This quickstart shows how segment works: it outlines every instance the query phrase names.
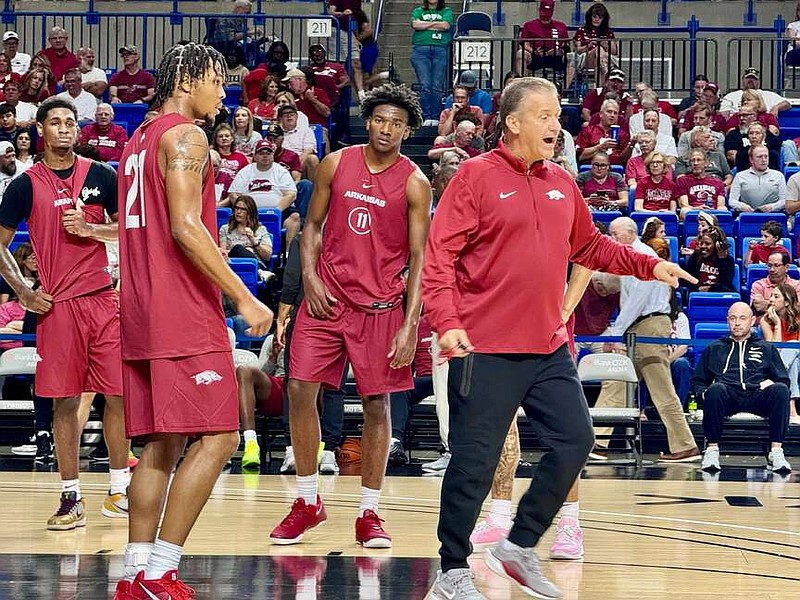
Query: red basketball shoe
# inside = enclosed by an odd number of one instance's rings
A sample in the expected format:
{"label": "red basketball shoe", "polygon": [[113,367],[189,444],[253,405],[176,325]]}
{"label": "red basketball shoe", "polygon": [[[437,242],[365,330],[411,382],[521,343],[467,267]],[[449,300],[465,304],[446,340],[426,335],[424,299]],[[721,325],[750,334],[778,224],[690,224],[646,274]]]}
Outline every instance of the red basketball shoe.
{"label": "red basketball shoe", "polygon": [[140,571],[137,575],[132,585],[133,592],[138,595],[131,597],[133,598],[151,600],[194,600],[196,591],[177,578],[178,574],[176,570],[170,570],[164,574],[161,578],[153,580],[148,580],[144,579],[145,571]]}
{"label": "red basketball shoe", "polygon": [[303,538],[306,531],[323,523],[327,518],[325,507],[318,495],[316,505],[307,505],[303,498],[297,498],[293,504],[290,513],[275,527],[270,536],[271,543],[281,545],[288,545],[300,542]]}
{"label": "red basketball shoe", "polygon": [[385,531],[382,525],[383,522],[373,510],[365,510],[363,517],[358,517],[355,523],[356,541],[366,548],[392,548],[392,537]]}
{"label": "red basketball shoe", "polygon": [[[139,600],[145,597],[134,592],[133,583],[125,579],[122,579],[117,583],[114,595],[112,600]],[[136,590],[141,588],[137,585]]]}

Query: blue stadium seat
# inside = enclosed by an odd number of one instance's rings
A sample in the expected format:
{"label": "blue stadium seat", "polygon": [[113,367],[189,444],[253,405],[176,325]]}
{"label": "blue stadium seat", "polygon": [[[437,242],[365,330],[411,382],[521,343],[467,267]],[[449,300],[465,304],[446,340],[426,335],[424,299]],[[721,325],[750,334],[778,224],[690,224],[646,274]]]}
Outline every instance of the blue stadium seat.
{"label": "blue stadium seat", "polygon": [[229,221],[232,214],[232,209],[228,207],[217,207],[216,211],[217,221],[217,226],[218,230],[225,224]]}
{"label": "blue stadium seat", "polygon": [[[755,264],[747,267],[746,273],[745,286],[748,293],[754,282],[760,279],[767,277],[768,273],[768,267],[764,264]],[[793,279],[800,279],[800,269],[795,265],[789,265],[788,276]]]}
{"label": "blue stadium seat", "polygon": [[231,269],[236,273],[246,286],[253,294],[257,294],[259,281],[258,272],[258,262],[256,258],[229,258]]}
{"label": "blue stadium seat", "polygon": [[736,222],[735,236],[740,239],[747,237],[760,237],[760,233],[762,225],[769,221],[778,221],[782,226],[784,231],[788,231],[787,226],[787,215],[784,213],[741,213]]}
{"label": "blue stadium seat", "polygon": [[27,222],[26,220],[22,220],[18,225],[17,227],[17,231],[19,232],[28,231],[28,227]]}
{"label": "blue stadium seat", "polygon": [[591,165],[587,164],[582,164],[580,165],[579,166],[579,173],[589,171],[591,170]]}
{"label": "blue stadium seat", "polygon": [[736,293],[706,292],[692,292],[689,296],[687,315],[689,319],[691,328],[695,323],[702,322],[727,323],[727,312],[731,305],[741,300],[740,294]]}
{"label": "blue stadium seat", "polygon": [[624,167],[621,165],[612,164],[610,170],[612,172],[624,176]]}
{"label": "blue stadium seat", "polygon": [[663,213],[641,212],[633,212],[629,215],[637,224],[640,235],[643,230],[644,224],[650,217],[656,217],[662,220],[665,224],[665,231],[667,236],[678,236],[678,218],[676,213]]}
{"label": "blue stadium seat", "polygon": [[323,134],[323,130],[322,125],[314,124],[309,126],[314,133],[317,145],[317,157],[321,160],[325,155],[325,147]]}
{"label": "blue stadium seat", "polygon": [[17,231],[14,235],[10,244],[9,245],[9,250],[13,251],[23,243],[30,243],[30,233],[26,230],[24,231]]}
{"label": "blue stadium seat", "polygon": [[737,254],[736,244],[733,237],[727,236],[726,239],[728,243],[729,247],[729,252],[733,259],[736,260],[742,257]]}
{"label": "blue stadium seat", "polygon": [[699,322],[694,325],[692,337],[697,339],[708,340],[716,340],[730,333],[727,323],[711,322]]}
{"label": "blue stadium seat", "polygon": [[796,173],[800,172],[800,166],[796,166],[792,165],[794,166],[785,166],[783,170],[787,182],[789,178]]}
{"label": "blue stadium seat", "polygon": [[733,282],[737,290],[741,290],[742,281],[741,276],[741,268],[739,264],[735,262],[734,267],[734,273]]}
{"label": "blue stadium seat", "polygon": [[122,127],[128,132],[133,131],[129,129],[129,125],[127,121],[120,121],[115,118],[113,122],[113,124],[118,125]]}
{"label": "blue stadium seat", "polygon": [[[741,238],[740,251],[740,257],[744,260],[748,247],[751,241],[760,242],[761,238],[759,237],[745,237]],[[779,243],[788,251],[790,256],[792,256],[792,242],[790,238],[786,237],[782,237]]]}
{"label": "blue stadium seat", "polygon": [[281,252],[282,248],[282,219],[281,210],[277,208],[260,208],[258,211],[259,221],[265,226],[272,237],[273,247],[273,259],[277,259]]}
{"label": "blue stadium seat", "polygon": [[[727,236],[733,235],[734,226],[734,222],[732,213],[728,211],[709,210],[704,212],[716,215],[720,226]],[[697,219],[700,211],[688,211],[685,216],[684,225],[685,236],[687,240],[696,236],[697,232]]]}
{"label": "blue stadium seat", "polygon": [[669,243],[670,255],[670,260],[673,262],[678,262],[679,254],[679,245],[677,236],[667,236],[667,242]]}
{"label": "blue stadium seat", "polygon": [[623,213],[619,211],[599,211],[591,213],[592,220],[595,222],[600,222],[604,224],[608,227],[613,220],[623,216]]}
{"label": "blue stadium seat", "polygon": [[224,100],[224,104],[228,105],[237,106],[237,107],[241,105],[242,89],[240,86],[233,86],[227,87],[225,87],[226,96]]}
{"label": "blue stadium seat", "polygon": [[144,117],[149,108],[147,104],[137,104],[119,103],[113,105],[115,116],[115,122],[123,121],[128,124],[127,130],[129,136],[144,121]]}

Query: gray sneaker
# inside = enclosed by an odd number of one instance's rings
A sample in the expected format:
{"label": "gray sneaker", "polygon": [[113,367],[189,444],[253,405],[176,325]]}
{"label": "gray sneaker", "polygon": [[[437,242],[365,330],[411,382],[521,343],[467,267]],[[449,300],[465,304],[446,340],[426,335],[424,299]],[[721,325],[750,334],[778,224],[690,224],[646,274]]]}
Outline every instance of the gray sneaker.
{"label": "gray sneaker", "polygon": [[281,474],[294,474],[296,471],[296,467],[294,455],[292,446],[287,446],[285,452],[285,457],[283,462],[279,470]]}
{"label": "gray sneaker", "polygon": [[718,447],[708,447],[704,453],[701,465],[701,470],[706,471],[721,471],[720,460],[720,453]]}
{"label": "gray sneaker", "polygon": [[488,567],[495,572],[507,578],[521,586],[526,593],[535,597],[550,600],[563,597],[558,588],[547,579],[542,572],[539,561],[533,548],[522,548],[510,542],[506,539],[485,552],[484,559]]}
{"label": "gray sneaker", "polygon": [[430,594],[431,600],[487,600],[487,598],[476,589],[473,583],[470,569],[452,569],[446,572],[438,571],[437,576]]}
{"label": "gray sneaker", "polygon": [[791,472],[792,470],[791,466],[786,459],[782,448],[773,448],[768,455],[768,461],[771,466],[771,470],[775,472]]}
{"label": "gray sneaker", "polygon": [[452,455],[448,452],[446,452],[441,455],[441,457],[431,462],[425,463],[421,467],[423,471],[430,473],[443,473],[447,468],[449,464]]}

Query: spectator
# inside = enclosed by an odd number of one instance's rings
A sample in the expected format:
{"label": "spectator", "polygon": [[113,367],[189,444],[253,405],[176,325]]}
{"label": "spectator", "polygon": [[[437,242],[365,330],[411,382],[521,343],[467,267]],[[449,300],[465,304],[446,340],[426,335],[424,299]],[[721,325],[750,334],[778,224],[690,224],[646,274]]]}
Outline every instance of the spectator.
{"label": "spectator", "polygon": [[137,47],[133,45],[128,45],[118,49],[123,61],[123,69],[112,76],[109,85],[109,91],[111,103],[149,103],[155,95],[155,79],[152,74],[140,68],[139,61],[139,52]]}
{"label": "spectator", "polygon": [[695,105],[692,111],[692,124],[688,131],[683,131],[679,136],[679,140],[677,146],[678,157],[686,156],[690,149],[690,141],[691,129],[700,126],[708,127],[715,144],[713,148],[718,149],[723,147],[726,136],[722,133],[711,129],[711,119],[713,111],[709,105],[701,101]]}
{"label": "spectator", "polygon": [[308,118],[310,124],[320,125],[327,131],[329,118],[331,113],[331,101],[323,89],[314,86],[313,72],[306,67],[306,70],[290,69],[282,80],[287,86],[294,96],[297,110],[302,111]]}
{"label": "spectator", "polygon": [[702,102],[704,88],[709,83],[708,76],[701,74],[697,74],[694,79],[693,83],[692,92],[689,96],[681,101],[677,109],[679,117],[687,110],[697,103]]}
{"label": "spectator", "polygon": [[728,324],[731,334],[706,347],[696,368],[692,381],[692,390],[703,403],[703,430],[707,443],[701,467],[705,471],[720,471],[719,448],[725,417],[741,412],[748,412],[764,417],[769,421],[771,450],[767,459],[773,471],[791,471],[791,467],[785,458],[782,446],[787,431],[789,414],[789,380],[786,369],[777,350],[768,342],[752,338],[751,331],[755,321],[752,311],[745,303],[738,302],[728,310]]}
{"label": "spectator", "polygon": [[249,74],[249,70],[245,65],[245,58],[243,48],[239,46],[231,46],[224,53],[227,69],[225,87],[241,87],[244,79]]}
{"label": "spectator", "polygon": [[53,73],[49,59],[42,51],[32,57],[31,64],[29,72],[38,69],[44,71],[47,90],[49,96],[55,95],[58,91],[59,81],[57,81]]}
{"label": "spectator", "polygon": [[575,178],[578,176],[578,167],[575,153],[574,140],[569,149],[567,145],[567,136],[570,134],[562,128],[559,132],[554,151],[552,161],[561,166]]}
{"label": "spectator", "polygon": [[222,123],[216,127],[212,136],[212,148],[218,152],[220,157],[220,163],[215,182],[222,185],[222,200],[218,205],[223,206],[228,205],[229,201],[226,197],[231,185],[239,171],[248,166],[249,162],[246,156],[242,153],[235,150],[236,146],[234,140],[234,132],[230,125],[226,123]]}
{"label": "spectator", "polygon": [[59,26],[55,26],[50,31],[48,39],[50,46],[43,49],[40,53],[48,59],[51,72],[56,82],[62,82],[66,73],[69,69],[78,68],[80,63],[75,54],[71,52],[67,46],[68,38],[66,30]]}
{"label": "spectator", "polygon": [[[726,159],[722,152],[716,149],[716,143],[708,127],[698,126],[693,129],[689,137],[690,149],[699,149],[705,152],[707,157],[707,162],[706,173],[712,177],[716,177],[723,181],[727,188],[731,185],[733,178],[730,168]],[[675,165],[675,174],[676,180],[690,172],[691,172],[688,155],[679,157]]]}
{"label": "spectator", "polygon": [[787,182],[787,196],[785,208],[785,211],[792,221],[793,222],[796,220],[795,215],[800,209],[800,171],[790,176]]}
{"label": "spectator", "polygon": [[578,29],[574,37],[575,47],[575,62],[569,65],[567,73],[566,88],[570,85],[576,72],[587,70],[596,70],[595,82],[601,82],[606,80],[606,76],[618,63],[618,47],[613,30],[609,26],[610,16],[606,7],[601,3],[593,3],[586,12],[583,26]]}
{"label": "spectator", "polygon": [[638,212],[642,211],[653,212],[668,212],[675,213],[677,204],[672,181],[664,177],[667,164],[665,155],[657,151],[653,151],[645,159],[645,166],[649,175],[637,181],[637,185],[634,194],[634,210]]}
{"label": "spectator", "polygon": [[729,205],[732,210],[743,212],[782,212],[786,203],[787,188],[785,178],[780,171],[769,169],[769,153],[766,146],[750,146],[748,153],[750,158],[750,168],[737,173],[732,183],[729,199]]}
{"label": "spectator", "polygon": [[3,52],[9,59],[13,72],[22,76],[30,69],[31,57],[29,54],[18,52],[19,43],[20,39],[18,35],[15,31],[6,31],[3,35]]}
{"label": "spectator", "polygon": [[379,50],[372,27],[363,11],[359,11],[356,15],[357,27],[355,33],[357,44],[357,49],[352,58],[352,67],[353,83],[360,101],[365,97],[366,91],[389,79],[389,71],[374,72],[379,54]]}
{"label": "spectator", "polygon": [[15,108],[17,121],[17,125],[22,128],[27,128],[32,127],[35,123],[35,118],[37,107],[30,103],[20,101],[21,83],[15,80],[9,80],[4,87],[5,103]]}
{"label": "spectator", "polygon": [[526,73],[526,69],[532,74],[541,69],[545,69],[545,75],[553,75],[557,72],[566,72],[566,56],[570,49],[569,34],[566,24],[553,19],[555,0],[539,0],[538,18],[525,22],[522,27],[519,46],[516,52],[516,73],[522,75]]}
{"label": "spectator", "polygon": [[299,155],[303,169],[303,178],[313,181],[319,163],[319,159],[316,154],[317,143],[314,134],[308,126],[300,124],[297,109],[289,104],[279,108],[277,112],[278,122],[283,131],[284,137],[283,146],[293,151]]}
{"label": "spectator", "polygon": [[730,249],[726,238],[720,236],[714,229],[696,236],[696,251],[688,258],[686,270],[699,280],[697,284],[688,284],[689,291],[714,292],[738,292],[738,283],[734,281],[734,273],[735,263],[733,258],[730,254]]}
{"label": "spectator", "polygon": [[444,138],[436,138],[434,145],[428,152],[428,159],[435,162],[439,160],[443,152],[447,150],[453,150],[460,154],[463,158],[470,158],[478,155],[482,152],[473,146],[473,142],[476,136],[477,126],[472,122],[468,120],[463,120],[457,126],[455,132],[452,136],[448,136]]}
{"label": "spectator", "polygon": [[325,47],[321,44],[312,44],[309,48],[309,66],[314,74],[316,84],[324,90],[330,99],[332,106],[336,106],[339,102],[342,90],[350,86],[350,78],[341,63],[327,60]]}
{"label": "spectator", "polygon": [[761,124],[776,136],[780,136],[780,125],[776,116],[767,111],[765,102],[759,91],[752,89],[747,89],[743,91],[741,104],[738,108],[738,112],[734,114],[730,117],[727,123],[725,132],[739,126],[738,113],[743,107],[748,107],[754,110],[757,122]]}
{"label": "spectator", "polygon": [[[800,333],[800,304],[797,293],[793,287],[788,285],[779,285],[773,290],[767,311],[760,321],[760,327],[764,340],[768,342],[786,342],[797,341]],[[800,373],[800,349],[785,347],[778,350],[782,361],[788,372],[790,393],[790,415],[789,420],[790,424],[800,424],[796,404],[800,395],[800,388],[798,388],[798,377]]]}
{"label": "spectator", "polygon": [[0,141],[8,141],[14,144],[18,135],[21,130],[17,127],[16,120],[16,113],[15,108],[3,102],[0,106]]}
{"label": "spectator", "polygon": [[785,61],[787,66],[795,67],[800,66],[800,2],[797,2],[795,9],[795,20],[789,23],[786,28],[784,36],[789,41],[785,56]]}
{"label": "spectator", "polygon": [[778,251],[769,255],[767,261],[768,277],[757,280],[752,284],[750,292],[751,304],[755,313],[758,315],[764,314],[769,306],[770,298],[775,287],[784,284],[789,285],[794,288],[796,292],[800,293],[800,281],[792,278],[788,277],[788,273],[791,260],[786,254]]}
{"label": "spectator", "polygon": [[623,179],[622,175],[610,171],[610,161],[607,153],[599,152],[592,159],[591,170],[580,172],[577,177],[577,184],[591,211],[613,211],[617,210],[627,213],[629,199],[627,188]]}
{"label": "spectator", "polygon": [[615,95],[619,106],[618,111],[620,117],[624,118],[627,124],[627,118],[632,108],[632,101],[629,94],[625,90],[625,83],[626,75],[621,69],[613,69],[609,74],[603,87],[598,89],[591,89],[584,98],[581,109],[581,117],[584,122],[584,127],[589,123],[594,115],[602,112],[602,106],[609,94]]}
{"label": "spectator", "polygon": [[680,219],[684,221],[687,211],[701,209],[726,210],[725,197],[725,187],[721,180],[708,174],[706,170],[708,166],[708,159],[706,153],[701,149],[696,148],[690,152],[688,160],[691,171],[678,179],[675,186],[675,192],[680,210]]}
{"label": "spectator", "polygon": [[639,101],[633,103],[632,108],[632,114],[628,122],[628,126],[631,134],[637,133],[645,128],[643,121],[643,116],[637,116],[649,109],[657,110],[659,117],[657,131],[659,134],[672,137],[673,130],[677,125],[677,116],[673,107],[668,101],[660,100],[657,95],[650,86],[643,82],[638,82],[636,90],[636,96]]}
{"label": "spectator", "polygon": [[[625,179],[629,187],[634,188],[638,180],[647,176],[648,174],[644,163],[645,157],[655,150],[657,136],[652,130],[644,130],[636,136],[637,155],[630,158],[627,162],[625,168]],[[672,166],[669,164],[665,176],[672,179]]]}
{"label": "spectator", "polygon": [[307,179],[302,179],[302,166],[300,156],[295,152],[287,148],[283,148],[284,133],[280,125],[273,123],[267,130],[265,137],[275,145],[274,158],[275,162],[287,169],[295,182],[297,189],[297,196],[294,203],[300,214],[301,220],[305,220],[313,188],[312,182]]}
{"label": "spectator", "polygon": [[[232,213],[228,222],[222,225],[219,231],[219,240],[220,246],[226,253],[229,258],[256,258],[259,262],[259,270],[265,270],[271,259],[273,246],[271,236],[264,225],[260,223],[255,201],[252,196],[245,194],[239,194],[232,205]],[[267,279],[272,278],[262,274],[262,278]]]}
{"label": "spectator", "polygon": [[16,153],[13,143],[6,141],[0,141],[0,199],[12,180],[26,170],[27,166],[20,162],[16,157]]}
{"label": "spectator", "polygon": [[[677,150],[675,141],[671,134],[662,134],[659,128],[659,120],[662,115],[655,109],[647,108],[632,117],[629,123],[633,121],[638,115],[642,115],[643,129],[651,131],[656,134],[656,150],[664,155],[670,169],[675,163],[677,159]],[[636,156],[638,151],[635,147],[631,156]],[[631,136],[633,139],[634,135],[631,131]]]}
{"label": "spectator", "polygon": [[97,107],[97,98],[83,89],[81,73],[77,67],[69,70],[64,74],[64,87],[65,91],[57,95],[58,98],[62,98],[71,102],[75,105],[78,115],[78,121],[94,121]]}
{"label": "spectator", "polygon": [[607,154],[612,164],[624,164],[630,156],[632,149],[628,132],[625,128],[619,127],[616,142],[612,137],[611,126],[618,126],[619,112],[619,103],[614,100],[605,100],[602,105],[600,113],[600,122],[596,125],[588,125],[582,129],[576,140],[578,158],[581,164],[588,164],[596,154],[603,152]]}
{"label": "spectator", "polygon": [[[457,85],[465,87],[467,89],[469,97],[469,106],[480,107],[482,112],[485,116],[490,113],[492,109],[492,97],[485,91],[478,88],[479,79],[477,74],[473,71],[469,70],[465,70],[460,73]],[[451,93],[445,100],[445,108],[451,108],[453,103],[453,97]]]}
{"label": "spectator", "polygon": [[97,148],[100,160],[104,162],[118,162],[127,143],[128,136],[125,128],[113,123],[114,111],[111,105],[106,103],[102,103],[96,106],[95,122],[84,126],[81,130],[78,143],[90,145]]}
{"label": "spectator", "polygon": [[269,75],[261,82],[258,95],[247,103],[247,107],[253,115],[267,121],[272,121],[276,117],[275,113],[277,106],[277,98],[281,85],[280,81],[275,75]]}
{"label": "spectator", "polygon": [[781,158],[780,160],[781,148],[781,142],[779,138],[774,135],[757,122],[754,122],[747,126],[746,133],[746,137],[741,137],[741,130],[732,130],[732,139],[735,143],[738,137],[739,145],[735,146],[733,150],[725,154],[735,157],[735,165],[738,171],[746,170],[749,166],[749,156],[748,151],[750,147],[764,145],[768,150],[768,165],[770,169],[780,170]]}
{"label": "spectator", "polygon": [[[650,216],[644,223],[640,240],[644,243],[652,247],[658,254],[657,243],[655,246],[652,242],[656,240],[666,242],[666,229],[664,221],[663,221],[656,216]],[[667,250],[667,257],[658,256],[666,260],[670,260],[669,251]],[[670,247],[667,244],[667,249]]]}
{"label": "spectator", "polygon": [[289,172],[283,166],[274,163],[275,144],[268,140],[263,140],[256,145],[254,162],[239,171],[229,189],[229,195],[231,202],[235,204],[237,198],[243,194],[247,194],[253,197],[258,208],[280,208],[282,212],[282,224],[286,230],[286,241],[287,247],[299,230],[301,222],[298,209],[292,205],[296,196],[296,186]]}
{"label": "spectator", "polygon": [[31,152],[32,141],[30,131],[26,129],[19,132],[15,143],[15,147],[17,160],[27,168],[33,165],[33,156]]}
{"label": "spectator", "polygon": [[12,81],[21,81],[21,76],[11,70],[11,64],[6,54],[0,53],[0,97],[4,97],[4,87],[7,82]]}
{"label": "spectator", "polygon": [[95,66],[95,53],[93,49],[88,47],[80,47],[77,54],[80,63],[78,67],[81,73],[83,89],[97,98],[102,98],[108,86],[107,76],[104,70]]}
{"label": "spectator", "polygon": [[218,18],[211,37],[212,46],[218,49],[223,55],[227,56],[228,52],[235,49],[241,50],[242,54],[247,47],[257,47],[264,41],[262,31],[249,26],[251,22],[241,15],[251,14],[252,6],[250,0],[235,0],[233,3],[232,16]]}
{"label": "spectator", "polygon": [[709,121],[708,126],[714,130],[724,134],[727,123],[727,117],[719,113],[718,109],[720,102],[718,96],[719,88],[716,83],[710,82],[703,88],[702,101],[697,103],[691,108],[684,112],[679,121],[678,131],[680,135],[694,126],[694,110],[701,105],[706,105],[710,111]]}
{"label": "spectator", "polygon": [[[291,59],[291,54],[288,45],[282,41],[278,40],[272,42],[266,53],[264,64],[258,66],[264,68],[265,74],[257,76],[257,81],[261,81],[268,74],[274,75],[281,80],[286,76],[288,69],[287,64]],[[249,76],[245,78],[244,83],[253,75],[252,71]]]}
{"label": "spectator", "polygon": [[[717,230],[721,237],[725,237],[725,235],[720,228],[718,218],[715,214],[701,210],[698,214],[697,223],[697,236],[712,229]],[[683,256],[688,256],[693,253],[696,245],[696,239],[695,238],[688,240],[687,246],[681,248],[679,253]]]}
{"label": "spectator", "polygon": [[769,256],[774,253],[780,253],[785,254],[790,257],[789,251],[780,243],[783,233],[782,225],[776,221],[768,221],[761,226],[761,241],[754,240],[750,240],[748,247],[743,259],[743,267],[747,268],[750,264],[767,263]]}
{"label": "spectator", "polygon": [[[12,253],[14,260],[19,268],[23,277],[29,284],[34,289],[38,287],[38,267],[35,254],[32,245],[28,242],[24,242],[18,246]],[[17,295],[7,282],[3,281],[0,284],[0,304],[4,304]],[[30,314],[35,316],[35,312]]]}
{"label": "spectator", "polygon": [[424,118],[424,125],[436,125],[442,107],[441,100],[445,95],[447,83],[449,52],[454,20],[452,10],[445,6],[445,0],[422,0],[422,4],[413,9],[411,17],[411,25],[413,32],[411,40],[412,46],[411,60],[420,90],[420,97]]}
{"label": "spectator", "polygon": [[446,108],[441,111],[438,122],[438,136],[446,136],[454,132],[455,125],[455,117],[466,112],[473,114],[478,118],[481,124],[480,131],[484,120],[484,115],[480,107],[469,105],[469,90],[462,85],[457,85],[453,87],[452,96],[452,104],[450,108]]}
{"label": "spectator", "polygon": [[21,83],[20,100],[37,106],[43,100],[50,96],[50,92],[47,85],[47,71],[35,68],[31,68],[25,75]]}
{"label": "spectator", "polygon": [[792,107],[787,99],[774,92],[760,89],[760,71],[754,67],[748,67],[743,72],[741,85],[742,89],[731,92],[724,96],[721,102],[720,111],[725,117],[729,117],[738,109],[742,102],[742,96],[745,90],[750,89],[757,90],[763,99],[767,110],[772,114],[777,117],[779,113]]}
{"label": "spectator", "polygon": [[[584,294],[575,309],[574,336],[598,336],[605,335],[613,314],[619,309],[620,295],[620,280],[619,276],[598,272],[594,272]],[[595,353],[602,352],[602,343],[580,342],[575,345],[578,350],[588,350]]]}
{"label": "spectator", "polygon": [[247,107],[240,106],[234,110],[233,119],[234,144],[238,151],[245,155],[250,160],[252,160],[256,143],[262,139],[262,135],[257,131],[254,130],[254,124],[253,115]]}

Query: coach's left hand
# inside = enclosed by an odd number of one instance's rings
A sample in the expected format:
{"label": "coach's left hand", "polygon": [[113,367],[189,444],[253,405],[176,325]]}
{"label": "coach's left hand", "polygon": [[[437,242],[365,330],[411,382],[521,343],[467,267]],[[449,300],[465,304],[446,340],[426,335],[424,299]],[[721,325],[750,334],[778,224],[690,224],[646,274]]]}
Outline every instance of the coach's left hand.
{"label": "coach's left hand", "polygon": [[694,284],[698,283],[697,279],[674,263],[666,261],[661,261],[653,270],[653,276],[654,278],[667,284],[676,289],[679,284],[679,279],[683,279],[688,282]]}
{"label": "coach's left hand", "polygon": [[414,358],[417,345],[417,328],[409,325],[404,324],[395,336],[393,340],[387,357],[393,359],[390,365],[391,368],[398,369],[410,365]]}

